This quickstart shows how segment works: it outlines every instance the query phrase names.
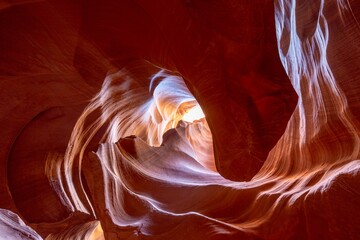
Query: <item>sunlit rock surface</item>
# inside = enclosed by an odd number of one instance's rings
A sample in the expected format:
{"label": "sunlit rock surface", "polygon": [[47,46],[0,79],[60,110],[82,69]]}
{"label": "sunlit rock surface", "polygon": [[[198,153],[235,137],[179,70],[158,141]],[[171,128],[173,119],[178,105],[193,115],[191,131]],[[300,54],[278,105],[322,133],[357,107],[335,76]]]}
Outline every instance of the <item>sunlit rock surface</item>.
{"label": "sunlit rock surface", "polygon": [[1,89],[0,118],[2,138],[0,152],[0,239],[360,239],[360,140],[359,135],[360,101],[360,4],[355,0],[290,0],[260,1],[156,0],[52,1],[0,1],[0,65]]}

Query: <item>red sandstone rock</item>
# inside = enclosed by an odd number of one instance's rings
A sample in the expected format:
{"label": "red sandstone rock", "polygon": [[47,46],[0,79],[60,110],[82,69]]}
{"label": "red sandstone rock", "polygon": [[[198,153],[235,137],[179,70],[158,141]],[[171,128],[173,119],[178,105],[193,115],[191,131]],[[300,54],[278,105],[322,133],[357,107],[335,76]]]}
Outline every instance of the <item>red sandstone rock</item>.
{"label": "red sandstone rock", "polygon": [[[0,239],[244,239],[360,239],[359,152],[360,148],[359,127],[360,108],[359,89],[359,23],[360,5],[355,1],[314,1],[279,0],[271,1],[155,0],[56,1],[15,1],[0,2],[0,65],[1,83],[0,124],[2,131],[0,154]],[[183,116],[199,103],[206,117],[192,122]]]}

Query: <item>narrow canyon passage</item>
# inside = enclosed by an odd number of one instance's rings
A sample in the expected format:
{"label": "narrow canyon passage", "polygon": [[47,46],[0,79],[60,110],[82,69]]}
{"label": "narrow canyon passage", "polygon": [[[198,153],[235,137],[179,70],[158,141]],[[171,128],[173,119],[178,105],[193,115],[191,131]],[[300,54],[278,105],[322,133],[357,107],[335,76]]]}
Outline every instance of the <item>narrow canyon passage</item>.
{"label": "narrow canyon passage", "polygon": [[360,239],[360,124],[360,4],[355,0],[255,0],[251,1],[201,0],[103,0],[2,0],[0,4],[0,97],[1,146],[0,151],[0,239],[221,239]]}

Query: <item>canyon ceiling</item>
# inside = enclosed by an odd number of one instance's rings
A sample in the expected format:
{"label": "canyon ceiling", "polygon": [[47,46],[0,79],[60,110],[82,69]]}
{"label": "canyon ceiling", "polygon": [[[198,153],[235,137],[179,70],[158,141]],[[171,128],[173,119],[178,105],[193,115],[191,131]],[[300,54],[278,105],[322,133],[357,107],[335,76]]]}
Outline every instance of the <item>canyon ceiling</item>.
{"label": "canyon ceiling", "polygon": [[0,0],[0,130],[0,239],[180,239],[360,239],[360,0],[102,0]]}

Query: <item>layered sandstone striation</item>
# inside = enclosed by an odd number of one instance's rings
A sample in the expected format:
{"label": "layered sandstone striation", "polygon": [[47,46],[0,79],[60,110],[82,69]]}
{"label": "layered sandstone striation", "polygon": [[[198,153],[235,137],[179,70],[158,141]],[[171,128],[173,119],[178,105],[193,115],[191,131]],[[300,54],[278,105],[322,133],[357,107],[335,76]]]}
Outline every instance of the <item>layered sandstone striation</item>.
{"label": "layered sandstone striation", "polygon": [[[360,163],[359,158],[360,74],[360,5],[354,0],[274,0],[233,1],[193,0],[155,1],[135,0],[73,1],[69,0],[27,1],[14,0],[0,2],[0,68],[1,88],[0,119],[2,134],[0,153],[0,239],[360,239]],[[197,116],[190,114],[196,110]]]}

